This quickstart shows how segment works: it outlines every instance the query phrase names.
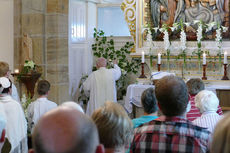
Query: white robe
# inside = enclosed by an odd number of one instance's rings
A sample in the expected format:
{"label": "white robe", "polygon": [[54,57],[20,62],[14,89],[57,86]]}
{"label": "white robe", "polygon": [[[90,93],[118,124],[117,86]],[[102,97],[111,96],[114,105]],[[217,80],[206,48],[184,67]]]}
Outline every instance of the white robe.
{"label": "white robe", "polygon": [[13,99],[20,103],[20,101],[18,93],[16,86],[12,83],[12,94],[11,95]]}
{"label": "white robe", "polygon": [[85,82],[83,83],[83,87],[84,91],[90,91],[90,98],[87,107],[86,114],[90,116],[91,116],[94,111],[103,105],[106,101],[110,101],[115,102],[117,101],[115,81],[119,79],[121,75],[121,71],[118,65],[114,64],[114,69],[107,69],[104,67],[102,67],[98,70],[89,75],[89,76]]}
{"label": "white robe", "polygon": [[6,124],[6,136],[8,139],[11,145],[11,151],[9,152],[20,153],[24,153],[28,151],[27,140],[27,124],[23,110],[20,104],[16,101],[9,95],[5,95],[2,97],[0,97],[0,110],[4,112],[7,123]]}
{"label": "white robe", "polygon": [[44,114],[50,110],[56,108],[57,106],[57,104],[56,103],[51,101],[44,97],[45,98],[39,98],[35,101],[31,103],[28,107],[27,112],[28,124],[28,128],[31,132],[32,131],[34,126],[36,125],[38,121],[41,117]]}

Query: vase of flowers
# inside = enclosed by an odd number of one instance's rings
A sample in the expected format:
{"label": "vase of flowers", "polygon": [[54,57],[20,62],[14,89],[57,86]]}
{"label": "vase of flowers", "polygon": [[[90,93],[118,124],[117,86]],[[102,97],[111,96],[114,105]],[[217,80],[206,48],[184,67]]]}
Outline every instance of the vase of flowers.
{"label": "vase of flowers", "polygon": [[169,28],[167,24],[163,24],[162,26],[163,27],[159,29],[161,33],[162,32],[164,35],[163,39],[164,41],[164,48],[166,52],[167,60],[167,68],[169,72],[170,70],[170,62],[169,64],[170,60],[170,53],[171,55],[170,49],[171,43],[169,39]]}
{"label": "vase of flowers", "polygon": [[219,63],[219,69],[221,73],[222,61],[222,57],[223,53],[222,46],[222,32],[226,32],[227,30],[227,28],[223,26],[220,25],[220,23],[216,23],[217,27],[216,34],[215,42],[216,40],[216,46],[218,49],[217,55],[219,60],[218,59]]}

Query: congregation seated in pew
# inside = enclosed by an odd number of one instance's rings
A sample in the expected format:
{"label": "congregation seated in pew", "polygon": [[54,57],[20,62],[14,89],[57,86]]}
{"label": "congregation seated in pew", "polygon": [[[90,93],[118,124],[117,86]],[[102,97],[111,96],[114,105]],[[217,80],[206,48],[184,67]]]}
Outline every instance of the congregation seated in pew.
{"label": "congregation seated in pew", "polygon": [[[191,106],[191,108],[189,112],[188,112],[186,116],[189,121],[192,121],[201,116],[201,114],[199,110],[195,105],[195,97],[200,91],[205,90],[205,85],[203,81],[199,78],[192,78],[186,82],[187,88],[188,88],[189,98],[189,102]],[[217,112],[219,115],[223,115],[223,113],[221,108],[218,104],[218,108]]]}
{"label": "congregation seated in pew", "polygon": [[154,120],[144,124],[136,128],[134,134],[134,138],[131,147],[131,153],[152,152],[165,152],[192,153],[196,153],[200,152],[205,153],[209,151],[209,145],[211,138],[211,134],[207,129],[194,125],[186,119],[186,111],[189,99],[187,98],[189,97],[186,85],[184,81],[181,78],[173,76],[166,76],[158,81],[155,86],[155,92],[159,107],[159,108],[166,117],[164,121],[158,121]]}

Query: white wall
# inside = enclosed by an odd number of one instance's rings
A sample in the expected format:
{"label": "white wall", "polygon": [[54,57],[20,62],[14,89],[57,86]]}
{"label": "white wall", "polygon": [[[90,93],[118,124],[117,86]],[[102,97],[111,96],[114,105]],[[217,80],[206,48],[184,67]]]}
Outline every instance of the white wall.
{"label": "white wall", "polygon": [[0,61],[4,61],[8,63],[9,63],[11,71],[12,69],[13,71],[14,57],[14,52],[13,33],[13,19],[14,15],[13,8],[13,0],[0,0]]}

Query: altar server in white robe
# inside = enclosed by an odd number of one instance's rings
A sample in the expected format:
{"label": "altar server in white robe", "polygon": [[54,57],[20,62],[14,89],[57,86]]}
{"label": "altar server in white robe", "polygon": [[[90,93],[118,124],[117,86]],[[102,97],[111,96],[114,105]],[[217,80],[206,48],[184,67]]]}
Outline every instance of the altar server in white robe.
{"label": "altar server in white robe", "polygon": [[27,124],[24,113],[20,104],[11,97],[11,89],[12,85],[11,81],[7,78],[5,77],[1,77],[0,80],[0,106],[1,112],[4,112],[6,120],[6,137],[9,141],[11,148],[10,152],[13,153],[23,153],[28,152],[27,139]]}
{"label": "altar server in white robe", "polygon": [[[9,77],[11,73],[11,71],[9,69],[9,64],[5,62],[1,61],[0,62],[0,77],[5,77],[9,78]],[[12,83],[12,90],[11,95],[13,99],[20,103],[20,101],[16,86]]]}
{"label": "altar server in white robe", "polygon": [[90,98],[87,107],[86,114],[90,116],[91,116],[94,111],[100,107],[107,101],[111,101],[116,102],[117,100],[116,92],[116,88],[115,81],[119,79],[121,75],[121,71],[118,65],[117,66],[117,61],[114,61],[114,68],[112,69],[108,69],[106,68],[107,64],[107,60],[104,58],[99,58],[96,63],[96,64],[98,70],[91,73],[87,79],[83,84],[83,88],[85,92],[88,91],[90,91]]}
{"label": "altar server in white robe", "polygon": [[37,91],[39,98],[35,101],[31,103],[28,107],[27,113],[28,121],[28,128],[30,131],[34,131],[33,130],[34,125],[36,125],[38,121],[41,117],[44,114],[52,109],[56,108],[57,106],[57,104],[56,103],[51,101],[47,99],[50,88],[50,83],[46,80],[42,80],[38,82]]}

